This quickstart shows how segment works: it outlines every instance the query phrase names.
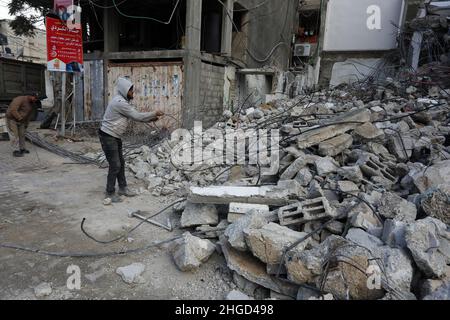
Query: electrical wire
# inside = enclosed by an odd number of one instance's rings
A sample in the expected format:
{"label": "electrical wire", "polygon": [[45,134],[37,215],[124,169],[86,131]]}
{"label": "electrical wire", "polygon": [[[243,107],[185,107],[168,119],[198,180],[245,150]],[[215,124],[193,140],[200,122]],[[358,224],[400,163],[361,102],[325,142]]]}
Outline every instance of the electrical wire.
{"label": "electrical wire", "polygon": [[172,203],[166,207],[154,214],[148,217],[144,220],[139,223],[128,231],[122,235],[113,239],[109,240],[100,240],[96,238],[90,234],[85,230],[84,226],[86,219],[87,218],[83,218],[82,222],[80,227],[82,232],[90,239],[98,243],[103,244],[108,244],[116,242],[121,240],[127,237],[145,223],[149,221],[151,219],[164,212],[168,209],[179,203],[186,201],[186,199],[181,199]]}
{"label": "electrical wire", "polygon": [[170,24],[174,16],[176,10],[180,2],[180,0],[177,0],[176,4],[175,5],[168,21],[164,21],[150,17],[142,16],[138,16],[128,15],[124,13],[121,11],[116,3],[116,0],[112,0],[115,8],[118,13],[123,16],[127,18],[140,19],[148,20],[163,24],[168,25]]}

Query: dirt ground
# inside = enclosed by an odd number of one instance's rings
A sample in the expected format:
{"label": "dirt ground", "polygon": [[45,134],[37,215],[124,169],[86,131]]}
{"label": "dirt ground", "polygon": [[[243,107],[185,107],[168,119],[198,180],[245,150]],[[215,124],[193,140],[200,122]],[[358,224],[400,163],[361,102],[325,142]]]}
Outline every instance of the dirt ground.
{"label": "dirt ground", "polygon": [[[138,248],[153,242],[171,238],[182,233],[179,229],[170,232],[146,223],[130,235],[130,239],[107,245],[98,244],[85,236],[80,229],[81,219],[86,218],[85,228],[99,239],[108,240],[122,234],[140,221],[128,217],[128,212],[134,210],[156,212],[174,201],[174,197],[154,197],[149,194],[127,199],[123,203],[103,206],[103,197],[107,171],[94,165],[71,164],[72,160],[63,158],[31,145],[27,145],[31,153],[23,158],[12,158],[12,149],[9,142],[0,141],[0,243],[14,244],[30,248],[63,253],[68,252],[97,253]],[[222,256],[216,253],[197,272],[183,273],[176,268],[166,246],[153,248],[139,253],[103,258],[60,258],[10,249],[0,248],[0,299],[36,299],[34,288],[44,282],[52,284],[52,294],[45,299],[222,299],[235,286],[231,284],[231,275]],[[116,273],[116,269],[137,262],[146,265],[142,283],[129,285]],[[81,290],[71,290],[66,286],[69,275],[66,270],[72,265],[80,266],[81,274]],[[63,142],[69,148],[90,151],[100,147],[94,138],[87,142]],[[175,226],[179,221],[179,217],[169,209],[157,218],[160,222],[165,223],[169,217]],[[128,173],[130,188],[140,188],[140,184]],[[47,135],[55,134],[47,131]]]}

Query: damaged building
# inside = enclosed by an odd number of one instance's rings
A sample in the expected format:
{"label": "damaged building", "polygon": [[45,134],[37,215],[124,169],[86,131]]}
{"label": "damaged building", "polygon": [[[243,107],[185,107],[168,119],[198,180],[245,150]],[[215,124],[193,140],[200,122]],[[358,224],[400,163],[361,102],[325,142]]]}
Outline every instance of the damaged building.
{"label": "damaged building", "polygon": [[257,1],[209,0],[197,1],[132,1],[100,4],[94,3],[83,6],[83,20],[85,59],[85,73],[76,83],[77,92],[83,92],[83,99],[78,99],[76,108],[78,121],[100,120],[106,105],[113,95],[115,82],[118,76],[129,76],[137,85],[137,98],[135,102],[140,110],[160,109],[173,116],[163,126],[172,127],[191,127],[194,120],[202,121],[206,127],[212,125],[225,110],[232,110],[242,103],[252,105],[269,102],[280,97],[292,97],[310,88],[332,86],[359,80],[373,73],[383,61],[385,55],[398,47],[397,37],[408,12],[417,11],[415,1],[355,1],[318,0],[296,1]]}

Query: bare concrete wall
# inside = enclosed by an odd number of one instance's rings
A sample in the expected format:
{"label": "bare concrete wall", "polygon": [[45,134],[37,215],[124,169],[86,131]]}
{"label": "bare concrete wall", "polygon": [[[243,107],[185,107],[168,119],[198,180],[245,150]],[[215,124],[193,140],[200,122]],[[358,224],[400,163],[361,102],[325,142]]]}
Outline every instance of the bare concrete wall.
{"label": "bare concrete wall", "polygon": [[214,65],[209,63],[202,62],[201,69],[200,96],[200,105],[199,112],[195,116],[195,120],[202,120],[204,128],[214,125],[222,114],[224,109],[223,103],[224,99],[224,90],[225,68],[221,66]]}
{"label": "bare concrete wall", "polygon": [[[266,65],[273,65],[285,70],[288,68],[291,54],[291,48],[292,36],[298,21],[297,8],[298,0],[269,0],[263,5],[259,7],[261,0],[241,0],[237,2],[249,10],[248,19],[249,21],[247,38],[248,48],[247,61],[248,67],[253,68],[260,67]],[[273,55],[270,54],[274,48]]]}

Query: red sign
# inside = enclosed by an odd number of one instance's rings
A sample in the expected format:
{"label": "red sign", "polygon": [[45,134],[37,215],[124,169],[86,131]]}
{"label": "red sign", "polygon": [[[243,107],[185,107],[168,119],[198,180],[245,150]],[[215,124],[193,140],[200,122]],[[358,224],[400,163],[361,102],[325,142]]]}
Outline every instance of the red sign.
{"label": "red sign", "polygon": [[47,49],[48,71],[79,72],[83,71],[83,54],[82,29],[69,29],[61,20],[48,17],[46,19],[47,43]]}

